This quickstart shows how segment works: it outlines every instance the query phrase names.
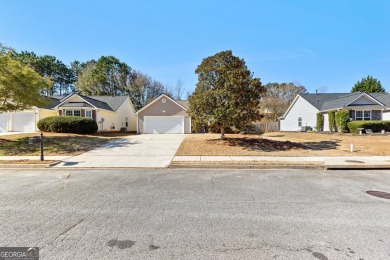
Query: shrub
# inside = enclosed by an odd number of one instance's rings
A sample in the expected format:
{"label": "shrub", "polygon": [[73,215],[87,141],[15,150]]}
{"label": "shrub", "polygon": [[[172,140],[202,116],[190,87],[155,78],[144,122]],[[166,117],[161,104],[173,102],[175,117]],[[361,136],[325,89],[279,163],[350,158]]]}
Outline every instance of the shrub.
{"label": "shrub", "polygon": [[372,129],[373,132],[379,132],[383,130],[388,131],[390,131],[390,121],[353,121],[348,123],[348,127],[351,133],[357,133],[359,132],[359,128],[370,129]]}
{"label": "shrub", "polygon": [[335,117],[336,125],[339,131],[343,132],[344,133],[348,132],[348,125],[347,125],[349,121],[349,111],[344,109],[345,110],[340,110],[335,113]]}
{"label": "shrub", "polygon": [[329,128],[330,132],[334,132],[336,126],[335,117],[335,111],[329,111],[328,114]]}
{"label": "shrub", "polygon": [[321,132],[323,129],[324,117],[322,113],[318,112],[316,116],[317,116],[316,119],[316,128],[318,132]]}
{"label": "shrub", "polygon": [[39,130],[47,132],[65,133],[86,134],[92,134],[97,132],[98,128],[97,123],[93,119],[80,117],[66,116],[52,116],[54,117],[49,117],[39,120],[37,124]]}

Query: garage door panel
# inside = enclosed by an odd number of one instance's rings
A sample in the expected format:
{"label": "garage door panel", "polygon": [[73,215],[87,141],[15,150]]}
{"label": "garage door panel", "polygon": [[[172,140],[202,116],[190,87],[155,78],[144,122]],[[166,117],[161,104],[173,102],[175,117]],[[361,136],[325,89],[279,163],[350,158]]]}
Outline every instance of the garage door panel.
{"label": "garage door panel", "polygon": [[184,117],[149,117],[145,116],[144,119],[144,133],[153,134],[176,134],[180,133],[180,134],[184,133]]}
{"label": "garage door panel", "polygon": [[6,132],[7,130],[7,114],[5,113],[0,113],[0,132]]}
{"label": "garage door panel", "polygon": [[32,112],[17,112],[13,114],[12,122],[13,120],[13,128],[12,130],[16,132],[34,132],[35,130],[35,114]]}

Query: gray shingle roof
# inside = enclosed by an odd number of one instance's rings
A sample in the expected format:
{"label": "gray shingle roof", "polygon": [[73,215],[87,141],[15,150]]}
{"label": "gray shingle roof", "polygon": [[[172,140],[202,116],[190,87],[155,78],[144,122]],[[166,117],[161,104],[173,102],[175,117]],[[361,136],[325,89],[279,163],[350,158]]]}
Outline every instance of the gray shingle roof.
{"label": "gray shingle roof", "polygon": [[186,108],[187,110],[189,106],[189,101],[187,100],[179,100],[175,102],[179,103],[181,106],[182,106]]}
{"label": "gray shingle roof", "polygon": [[341,108],[348,105],[348,104],[352,102],[359,97],[362,93],[350,93],[350,94],[343,96],[341,96],[335,99],[331,100],[325,101],[320,110],[326,110],[338,108]]}
{"label": "gray shingle roof", "polygon": [[52,96],[54,97],[49,97],[45,98],[48,99],[48,104],[42,107],[43,108],[48,109],[52,109],[60,103],[61,99],[59,96],[54,96],[56,97]]}
{"label": "gray shingle roof", "polygon": [[[99,108],[104,109],[115,111],[117,111],[119,108],[125,101],[128,97],[129,96],[90,96],[86,97],[89,98],[92,102],[90,103],[94,102],[93,105]],[[109,108],[111,109],[107,109],[107,107]]]}
{"label": "gray shingle roof", "polygon": [[[128,97],[129,96],[90,96],[78,95],[81,97],[89,103],[96,107],[100,109],[103,109],[111,111],[117,111],[119,108],[125,101]],[[49,109],[53,109],[53,108],[58,105],[71,95],[65,97],[63,96],[55,96],[47,97],[51,99],[51,103],[43,108]],[[67,107],[72,106],[71,104],[72,102],[70,102],[65,105]],[[84,102],[73,102],[75,103],[86,103]],[[91,107],[90,105],[87,106]]]}
{"label": "gray shingle roof", "polygon": [[370,95],[377,100],[387,106],[390,106],[390,93],[371,93]]}
{"label": "gray shingle roof", "polygon": [[352,93],[321,93],[319,94],[301,94],[302,98],[303,98],[316,108],[320,111],[323,105],[326,101],[333,100],[339,98],[339,97],[351,94]]}
{"label": "gray shingle roof", "polygon": [[[346,106],[353,101],[363,94],[362,92],[356,92],[354,93],[331,93],[309,94],[302,94],[301,96],[307,101],[319,110],[321,111],[341,108]],[[370,93],[369,95],[386,106],[390,106],[390,93]]]}

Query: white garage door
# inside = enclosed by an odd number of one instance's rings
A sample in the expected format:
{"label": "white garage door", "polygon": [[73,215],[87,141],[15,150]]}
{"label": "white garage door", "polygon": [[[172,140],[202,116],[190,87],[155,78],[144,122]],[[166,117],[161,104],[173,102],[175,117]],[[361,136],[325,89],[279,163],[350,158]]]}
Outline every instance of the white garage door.
{"label": "white garage door", "polygon": [[150,116],[145,116],[144,119],[144,133],[151,134],[183,134],[184,132],[184,117],[170,117],[158,116],[154,117]]}
{"label": "white garage door", "polygon": [[6,132],[7,130],[7,114],[5,113],[0,113],[0,132]]}
{"label": "white garage door", "polygon": [[32,112],[17,112],[13,113],[13,126],[12,130],[16,132],[35,132],[35,114]]}

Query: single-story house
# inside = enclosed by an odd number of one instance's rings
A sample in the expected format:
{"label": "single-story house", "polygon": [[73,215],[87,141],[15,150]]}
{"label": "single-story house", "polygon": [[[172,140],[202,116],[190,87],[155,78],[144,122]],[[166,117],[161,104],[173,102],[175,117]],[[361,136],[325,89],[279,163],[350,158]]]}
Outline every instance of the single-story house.
{"label": "single-story house", "polygon": [[0,113],[0,132],[33,132],[38,131],[37,123],[40,119],[51,116],[56,116],[57,112],[52,109],[51,107],[59,102],[58,98],[51,97],[48,105],[44,107],[33,107],[29,110],[19,111],[12,111],[4,112]]}
{"label": "single-story house", "polygon": [[390,120],[390,93],[372,93],[356,92],[354,93],[326,93],[304,94],[298,94],[284,114],[280,119],[280,131],[300,131],[305,128],[310,127],[315,129],[316,125],[316,113],[321,112],[324,116],[324,122],[323,131],[329,131],[328,113],[329,111],[345,109],[349,110],[351,121],[356,120]]}
{"label": "single-story house", "polygon": [[191,118],[188,113],[188,101],[184,100],[180,101],[176,101],[172,99],[168,96],[164,94],[162,94],[140,110],[136,112],[137,122],[137,133],[147,134],[180,133],[184,134],[191,133]]}
{"label": "single-story house", "polygon": [[126,131],[137,131],[136,122],[135,110],[129,96],[85,96],[73,93],[67,96],[56,96],[48,97],[50,100],[49,104],[44,107],[33,107],[31,110],[1,113],[0,116],[0,132],[12,131],[25,132],[33,132],[38,131],[37,122],[41,119],[51,116],[78,116],[91,118],[97,122],[98,126],[98,131],[118,131],[122,128],[126,128]]}

